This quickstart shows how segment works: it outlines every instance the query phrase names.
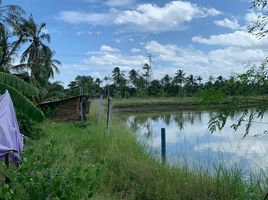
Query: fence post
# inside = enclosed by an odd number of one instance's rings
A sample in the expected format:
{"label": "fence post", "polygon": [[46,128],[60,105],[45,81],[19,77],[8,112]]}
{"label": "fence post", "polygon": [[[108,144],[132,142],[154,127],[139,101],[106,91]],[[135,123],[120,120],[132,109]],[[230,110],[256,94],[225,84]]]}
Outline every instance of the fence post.
{"label": "fence post", "polygon": [[161,128],[161,152],[162,162],[165,163],[166,159],[166,132],[165,128]]}
{"label": "fence post", "polygon": [[[6,169],[9,170],[9,154],[5,154],[5,161]],[[10,179],[6,176],[5,178],[5,182],[6,184],[10,183]]]}
{"label": "fence post", "polygon": [[102,109],[102,94],[99,98],[99,111],[98,109],[99,113],[98,112],[99,116],[98,114],[98,119],[99,127],[101,125],[101,121]]}
{"label": "fence post", "polygon": [[81,121],[82,121],[86,120],[84,118],[84,113],[83,115],[84,111],[83,104],[81,101],[81,97],[80,99],[80,109]]}
{"label": "fence post", "polygon": [[111,121],[112,106],[112,97],[109,97],[108,99],[107,114],[107,132],[110,133]]}

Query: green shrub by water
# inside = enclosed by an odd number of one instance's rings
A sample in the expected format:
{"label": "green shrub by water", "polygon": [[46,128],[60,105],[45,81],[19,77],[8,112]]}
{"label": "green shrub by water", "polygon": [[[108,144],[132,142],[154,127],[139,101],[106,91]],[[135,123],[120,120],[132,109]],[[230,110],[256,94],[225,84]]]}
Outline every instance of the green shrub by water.
{"label": "green shrub by water", "polygon": [[169,200],[176,199],[219,199],[228,200],[239,199],[243,200],[250,199],[262,199],[264,195],[264,191],[260,188],[261,183],[257,180],[253,180],[246,183],[242,180],[239,170],[228,172],[222,167],[218,167],[214,176],[202,171],[192,171],[185,167],[171,167],[167,165],[163,165],[152,156],[146,154],[143,147],[137,143],[135,137],[116,116],[113,116],[113,121],[111,133],[107,134],[103,123],[101,127],[98,126],[97,117],[93,114],[90,118],[87,126],[75,123],[55,123],[47,122],[42,125],[45,134],[41,139],[34,141],[27,141],[21,165],[17,170],[11,169],[8,175],[11,180],[10,185],[2,184],[0,188],[0,199],[119,199],[156,200],[165,199]]}

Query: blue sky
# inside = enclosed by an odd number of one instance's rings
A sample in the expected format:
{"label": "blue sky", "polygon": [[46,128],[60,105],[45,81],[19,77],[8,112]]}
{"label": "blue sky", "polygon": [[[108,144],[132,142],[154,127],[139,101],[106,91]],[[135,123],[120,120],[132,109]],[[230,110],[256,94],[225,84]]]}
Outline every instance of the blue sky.
{"label": "blue sky", "polygon": [[173,75],[178,69],[182,69],[188,74],[199,75],[206,79],[211,75],[215,76],[222,75],[226,77],[232,74],[244,71],[244,64],[260,62],[268,55],[268,38],[260,40],[246,32],[246,26],[255,19],[260,11],[250,9],[250,0],[204,0],[170,1],[166,0],[152,1],[128,0],[34,0],[4,0],[2,4],[17,4],[24,8],[27,14],[32,13],[37,23],[46,22],[48,31],[52,38],[50,45],[56,52],[56,58],[62,62],[61,73],[55,76],[55,81],[62,81],[66,85],[78,75],[90,75],[94,77],[103,77],[110,74],[114,67],[118,66],[127,73],[131,68],[142,71],[142,65],[147,62],[149,53],[153,56],[153,78],[158,78],[166,74]]}

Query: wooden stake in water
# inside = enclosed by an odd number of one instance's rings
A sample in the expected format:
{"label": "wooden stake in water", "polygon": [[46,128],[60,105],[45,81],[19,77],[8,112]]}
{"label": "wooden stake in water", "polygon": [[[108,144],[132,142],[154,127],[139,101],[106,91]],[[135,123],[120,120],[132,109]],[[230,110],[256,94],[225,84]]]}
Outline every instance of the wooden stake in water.
{"label": "wooden stake in water", "polygon": [[102,101],[103,99],[102,94],[99,98],[99,103],[98,116],[98,123],[100,127],[101,121],[102,107]]}
{"label": "wooden stake in water", "polygon": [[107,114],[107,132],[110,133],[111,121],[112,106],[112,99],[110,96],[108,99]]}
{"label": "wooden stake in water", "polygon": [[165,163],[166,159],[166,132],[165,128],[161,128],[161,150],[162,162]]}

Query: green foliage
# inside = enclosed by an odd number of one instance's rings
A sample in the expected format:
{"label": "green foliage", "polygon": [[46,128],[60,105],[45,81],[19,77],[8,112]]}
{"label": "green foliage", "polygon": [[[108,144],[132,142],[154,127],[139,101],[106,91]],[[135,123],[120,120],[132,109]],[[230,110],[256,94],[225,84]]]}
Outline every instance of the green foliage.
{"label": "green foliage", "polygon": [[46,135],[39,140],[33,142],[31,141],[27,141],[25,150],[23,156],[26,159],[22,159],[20,166],[17,170],[10,170],[9,175],[11,182],[9,188],[11,199],[89,199],[96,194],[100,186],[99,181],[103,167],[103,163],[93,163],[88,159],[90,156],[88,151],[84,147],[80,148],[79,144],[81,137],[77,137],[74,133],[81,134],[87,133],[80,128],[70,125],[58,125],[51,123],[53,124],[45,124],[46,130]]}
{"label": "green foliage", "polygon": [[163,200],[168,199],[172,200],[179,199],[235,199],[240,200],[251,199],[260,199],[263,193],[261,187],[259,186],[261,181],[253,179],[246,183],[242,180],[240,171],[235,169],[228,171],[222,165],[215,168],[215,175],[210,175],[206,172],[202,171],[192,171],[188,168],[184,166],[172,166],[163,165],[152,156],[146,154],[143,147],[136,142],[135,135],[129,132],[117,116],[113,116],[113,120],[111,132],[108,136],[103,122],[99,128],[95,111],[93,115],[89,117],[91,121],[87,127],[80,127],[70,123],[48,123],[44,124],[46,134],[40,140],[29,143],[27,143],[22,162],[18,170],[10,171],[11,185],[0,185],[0,197],[4,199],[95,199],[102,197],[101,199],[158,199]]}
{"label": "green foliage", "polygon": [[32,119],[38,122],[39,122],[43,121],[45,117],[43,113],[31,102],[24,96],[18,91],[14,88],[0,82],[0,93],[2,94],[7,90],[8,90],[12,98],[15,108],[23,112]]}
{"label": "green foliage", "polygon": [[224,91],[223,89],[219,89],[212,88],[208,89],[199,93],[197,96],[202,99],[202,103],[207,106],[215,104],[215,103],[219,104],[225,102],[228,96],[227,95]]}
{"label": "green foliage", "polygon": [[0,82],[10,86],[21,92],[23,95],[28,96],[38,96],[39,92],[38,88],[35,87],[21,79],[14,75],[6,73],[0,72]]}
{"label": "green foliage", "polygon": [[42,128],[40,127],[40,123],[37,122],[33,120],[23,113],[24,112],[19,111],[15,114],[17,114],[18,123],[19,123],[20,132],[24,135],[32,139],[37,139],[41,138],[44,134],[44,132]]}

